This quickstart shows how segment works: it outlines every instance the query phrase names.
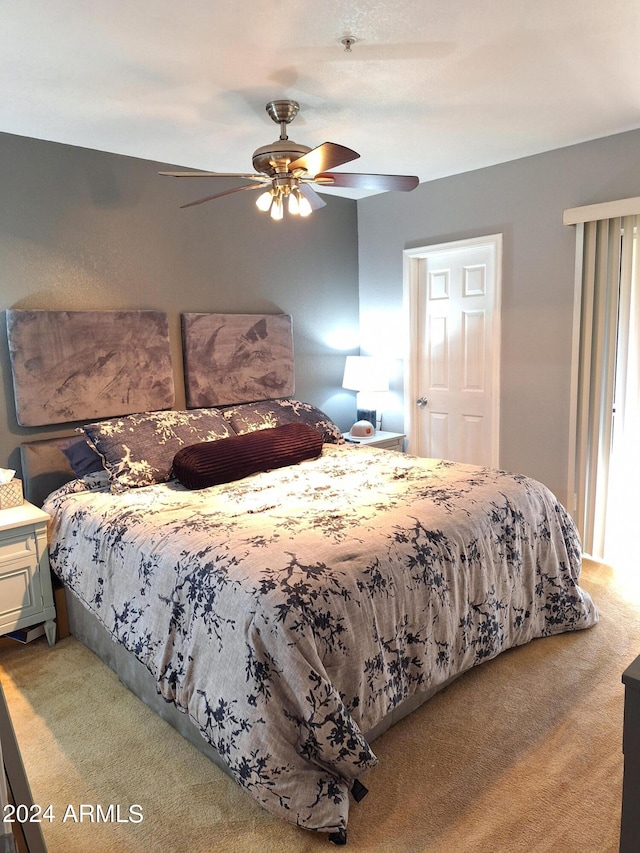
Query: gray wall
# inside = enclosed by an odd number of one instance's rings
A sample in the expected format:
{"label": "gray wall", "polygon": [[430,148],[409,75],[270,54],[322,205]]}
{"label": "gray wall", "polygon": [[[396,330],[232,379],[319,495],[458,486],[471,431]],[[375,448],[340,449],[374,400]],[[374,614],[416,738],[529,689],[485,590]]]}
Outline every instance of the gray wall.
{"label": "gray wall", "polygon": [[[500,465],[504,468],[524,473],[543,481],[566,503],[569,424],[570,358],[575,262],[575,229],[562,224],[563,209],[640,195],[640,131],[634,131],[427,183],[408,195],[399,193],[365,199],[358,203],[361,337],[366,351],[393,350],[403,312],[402,249],[502,232],[503,236],[502,348]],[[385,428],[403,430],[401,368],[394,381],[395,400],[383,417]]]}
{"label": "gray wall", "polygon": [[[293,314],[297,372],[296,395],[321,407],[346,429],[355,411],[353,394],[340,391],[344,355],[357,345],[358,310],[363,351],[397,352],[402,326],[402,249],[499,232],[504,235],[503,257],[501,466],[540,478],[566,503],[571,332],[574,271],[575,229],[561,225],[564,208],[640,195],[640,130],[631,132],[424,184],[411,194],[388,194],[358,201],[327,196],[328,206],[305,221],[273,222],[255,209],[251,194],[242,193],[188,210],[179,210],[179,204],[212,192],[211,182],[159,178],[161,164],[1,134],[0,251],[2,282],[0,312],[9,307],[64,309],[159,308],[169,312],[178,385],[180,381],[179,315],[180,311],[285,312]],[[27,430],[16,425],[3,312],[0,318],[0,366],[5,394],[0,405],[0,466],[18,466],[17,446],[26,436],[55,434],[56,430]],[[384,413],[384,428],[403,430],[402,369],[400,360],[393,385],[395,397]]]}
{"label": "gray wall", "polygon": [[[191,179],[179,180],[156,175],[165,165],[0,133],[0,266],[2,278],[0,309],[0,363],[4,392],[0,405],[0,467],[19,467],[18,446],[27,437],[44,437],[62,432],[57,429],[26,429],[17,425],[7,348],[5,313],[7,307],[67,310],[106,309],[161,309],[169,313],[177,387],[182,389],[179,313],[186,312],[290,313],[293,317],[296,364],[296,395],[324,409],[345,430],[355,414],[354,394],[340,390],[345,355],[358,343],[357,206],[354,200],[326,196],[328,205],[307,219],[275,223],[254,207],[254,194],[241,193],[183,211],[178,205],[229,187],[223,182]],[[336,332],[346,332],[349,350],[336,348]],[[184,406],[182,394],[175,407]]]}

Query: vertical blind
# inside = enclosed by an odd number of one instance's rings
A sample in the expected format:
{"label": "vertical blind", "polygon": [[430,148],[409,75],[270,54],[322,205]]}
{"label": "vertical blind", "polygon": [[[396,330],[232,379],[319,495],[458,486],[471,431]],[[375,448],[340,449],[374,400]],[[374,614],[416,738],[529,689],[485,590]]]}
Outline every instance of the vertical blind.
{"label": "vertical blind", "polygon": [[579,337],[574,399],[575,455],[570,466],[570,490],[575,498],[575,517],[582,539],[584,552],[596,557],[605,557],[605,538],[614,433],[618,440],[630,431],[631,420],[636,417],[638,396],[638,346],[640,323],[638,316],[637,271],[636,235],[639,215],[624,215],[567,224],[577,224],[577,279],[580,283],[579,316]]}

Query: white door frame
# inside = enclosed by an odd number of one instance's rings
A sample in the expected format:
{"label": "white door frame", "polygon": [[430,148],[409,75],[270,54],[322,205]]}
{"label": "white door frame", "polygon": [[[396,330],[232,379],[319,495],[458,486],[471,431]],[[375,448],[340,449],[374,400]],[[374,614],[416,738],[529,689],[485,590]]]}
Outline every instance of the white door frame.
{"label": "white door frame", "polygon": [[421,263],[432,254],[459,249],[489,246],[493,247],[495,259],[495,291],[493,337],[492,343],[494,356],[492,377],[494,392],[491,408],[492,412],[491,463],[493,467],[499,467],[500,393],[500,362],[502,265],[502,233],[403,250],[403,296],[405,327],[408,344],[408,354],[405,361],[404,378],[405,420],[405,432],[407,436],[407,451],[414,454],[418,448],[418,433],[415,422],[417,400],[423,393],[418,385],[419,297]]}

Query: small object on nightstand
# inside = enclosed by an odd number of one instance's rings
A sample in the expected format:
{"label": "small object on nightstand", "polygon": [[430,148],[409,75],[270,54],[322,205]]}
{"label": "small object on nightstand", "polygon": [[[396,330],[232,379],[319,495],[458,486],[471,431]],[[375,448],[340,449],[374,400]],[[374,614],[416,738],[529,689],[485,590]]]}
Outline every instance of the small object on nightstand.
{"label": "small object on nightstand", "polygon": [[367,420],[357,420],[350,429],[349,435],[353,438],[364,438],[373,436],[376,432],[375,428],[371,422]]}
{"label": "small object on nightstand", "polygon": [[344,440],[349,444],[365,445],[371,447],[375,447],[403,452],[405,434],[381,430],[377,430],[374,435],[360,438],[351,436],[349,432],[343,433]]}
{"label": "small object on nightstand", "polygon": [[44,629],[49,645],[54,645],[56,633],[56,614],[52,589],[47,542],[47,524],[49,517],[46,513],[26,501],[19,506],[0,510],[0,635],[29,628],[40,623],[44,623]]}
{"label": "small object on nightstand", "polygon": [[23,497],[22,484],[20,480],[14,478],[15,471],[8,469],[0,468],[0,509],[5,509],[20,506],[23,502]]}

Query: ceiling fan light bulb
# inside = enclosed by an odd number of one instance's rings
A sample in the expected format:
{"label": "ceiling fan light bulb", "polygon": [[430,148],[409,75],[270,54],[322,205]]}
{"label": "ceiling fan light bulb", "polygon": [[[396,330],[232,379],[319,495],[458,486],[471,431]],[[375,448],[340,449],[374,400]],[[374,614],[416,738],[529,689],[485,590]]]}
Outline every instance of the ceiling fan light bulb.
{"label": "ceiling fan light bulb", "polygon": [[298,215],[300,211],[300,205],[299,200],[295,192],[293,191],[289,193],[288,200],[288,213],[294,215]]}
{"label": "ceiling fan light bulb", "polygon": [[299,200],[299,214],[301,217],[305,217],[309,216],[312,212],[312,208],[310,203],[306,197],[302,196]]}
{"label": "ceiling fan light bulb", "polygon": [[282,199],[280,195],[279,195],[274,198],[270,213],[272,219],[277,220],[282,220],[284,211],[283,210],[283,206]]}
{"label": "ceiling fan light bulb", "polygon": [[270,190],[269,190],[262,193],[257,199],[255,203],[259,210],[264,212],[268,211],[272,203],[272,195]]}

